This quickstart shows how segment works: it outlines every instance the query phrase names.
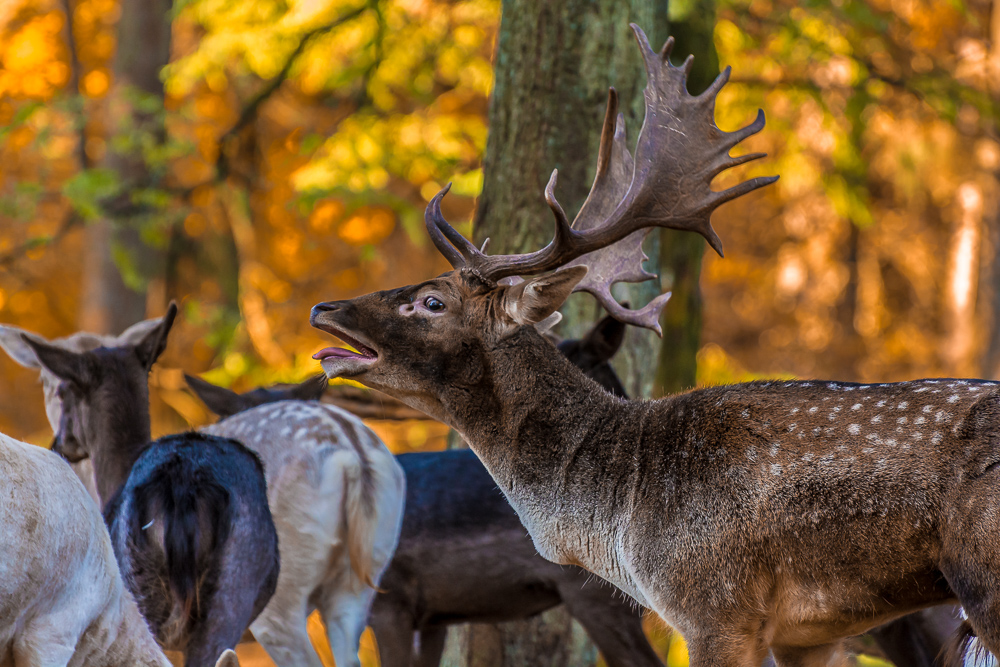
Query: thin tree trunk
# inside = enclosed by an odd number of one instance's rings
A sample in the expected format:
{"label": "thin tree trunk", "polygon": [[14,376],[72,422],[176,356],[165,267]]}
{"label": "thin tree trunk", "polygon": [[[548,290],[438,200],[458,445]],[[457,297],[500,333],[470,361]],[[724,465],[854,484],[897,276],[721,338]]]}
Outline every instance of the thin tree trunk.
{"label": "thin tree trunk", "polygon": [[[113,219],[103,219],[88,227],[84,273],[86,281],[79,323],[83,329],[102,333],[119,332],[146,316],[146,296],[144,286],[127,285],[117,264],[126,261],[133,267],[140,267],[144,278],[153,277],[159,265],[157,254],[140,239],[141,214],[128,204],[128,187],[122,201],[122,213]],[[122,0],[116,53],[113,65],[113,87],[107,99],[108,127],[113,129],[132,126],[136,132],[149,133],[162,141],[164,134],[161,115],[141,113],[130,101],[130,90],[155,96],[162,103],[164,96],[160,70],[169,63],[171,26],[170,21],[171,0]],[[114,170],[122,183],[134,187],[148,185],[152,175],[140,155],[122,154],[109,150],[101,166]]]}
{"label": "thin tree trunk", "polygon": [[[660,345],[654,392],[658,396],[679,392],[695,386],[697,378],[697,358],[702,327],[702,298],[700,288],[700,275],[702,260],[706,245],[703,239],[692,233],[665,229],[661,235],[659,260],[662,290],[672,292],[661,319],[663,335]],[[696,0],[687,10],[687,15],[676,19],[670,29],[675,39],[674,61],[678,62],[690,55],[696,59],[686,82],[690,92],[695,95],[706,89],[719,73],[719,64],[713,38],[716,16],[714,0]]]}
{"label": "thin tree trunk", "polygon": [[[571,215],[582,205],[592,182],[609,85],[617,88],[632,143],[642,123],[645,77],[641,57],[628,25],[632,21],[644,28],[652,41],[660,43],[667,37],[667,1],[613,0],[504,0],[496,59],[496,83],[490,110],[490,131],[484,164],[484,186],[475,221],[476,241],[491,237],[491,252],[523,252],[538,249],[551,240],[553,217],[544,200],[543,191],[552,168],[559,168],[558,199]],[[597,652],[582,629],[561,606],[531,620],[494,626],[470,625],[450,631],[444,664],[450,667],[510,667],[532,664],[560,667],[595,665]],[[658,341],[649,331],[631,331],[615,363],[626,387],[634,396],[649,396]],[[581,335],[597,318],[598,308],[589,295],[576,295],[565,308],[560,332],[565,336]],[[658,280],[637,286],[621,286],[618,296],[639,306],[659,291]],[[657,258],[656,234],[647,253]]]}

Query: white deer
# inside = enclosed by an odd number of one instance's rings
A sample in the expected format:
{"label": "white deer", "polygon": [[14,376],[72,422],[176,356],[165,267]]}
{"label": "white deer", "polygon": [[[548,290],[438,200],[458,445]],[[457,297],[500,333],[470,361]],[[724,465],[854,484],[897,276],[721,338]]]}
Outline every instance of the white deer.
{"label": "white deer", "polygon": [[[100,511],[64,460],[47,450],[0,435],[0,665],[6,666],[171,667],[171,663],[158,646],[130,593],[125,588]],[[239,667],[235,654],[227,649],[216,663],[216,667]]]}

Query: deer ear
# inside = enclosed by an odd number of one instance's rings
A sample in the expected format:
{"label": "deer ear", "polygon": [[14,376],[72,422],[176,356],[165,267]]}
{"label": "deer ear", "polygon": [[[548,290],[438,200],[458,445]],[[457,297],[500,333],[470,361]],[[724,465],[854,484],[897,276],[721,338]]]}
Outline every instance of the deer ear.
{"label": "deer ear", "polygon": [[14,326],[6,325],[0,325],[0,345],[15,362],[25,367],[35,369],[41,369],[42,365],[33,349],[24,339],[28,339],[39,342],[46,342],[42,337]]}
{"label": "deer ear", "polygon": [[134,346],[136,353],[145,369],[149,371],[166,347],[167,338],[177,313],[177,305],[171,301],[166,313],[160,321],[158,325],[146,332]]}
{"label": "deer ear", "polygon": [[238,660],[237,655],[232,649],[226,649],[219,658],[215,667],[240,667],[240,664]]}
{"label": "deer ear", "polygon": [[574,287],[583,279],[587,272],[587,266],[574,266],[559,270],[551,274],[530,279],[509,288],[504,296],[504,309],[511,318],[519,324],[535,324],[541,322],[554,313],[565,301],[572,292]]}
{"label": "deer ear", "polygon": [[595,325],[582,341],[582,345],[590,351],[601,361],[608,361],[616,354],[623,342],[626,331],[626,325],[611,316],[606,316]]}
{"label": "deer ear", "polygon": [[319,400],[327,389],[328,383],[328,377],[324,374],[318,374],[298,384],[287,390],[287,394],[291,399],[304,400]]}
{"label": "deer ear", "polygon": [[205,404],[210,410],[221,418],[225,418],[237,413],[249,407],[239,394],[228,389],[218,386],[196,377],[185,374],[185,379],[189,387]]}
{"label": "deer ear", "polygon": [[95,374],[89,353],[79,353],[70,351],[54,345],[31,338],[26,334],[22,334],[21,339],[32,351],[41,365],[60,379],[71,382],[80,387],[88,387],[95,378]]}
{"label": "deer ear", "polygon": [[115,346],[136,345],[140,343],[142,339],[154,329],[161,325],[164,318],[151,318],[134,324],[121,333],[115,340]]}

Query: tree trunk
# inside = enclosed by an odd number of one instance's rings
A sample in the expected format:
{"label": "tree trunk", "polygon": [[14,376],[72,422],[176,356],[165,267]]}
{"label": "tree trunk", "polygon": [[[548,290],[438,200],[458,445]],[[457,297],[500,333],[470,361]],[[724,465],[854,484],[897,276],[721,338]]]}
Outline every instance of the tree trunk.
{"label": "tree trunk", "polygon": [[[119,182],[127,187],[113,219],[109,217],[99,220],[87,229],[86,252],[84,276],[86,281],[80,317],[81,328],[100,333],[119,332],[146,316],[146,296],[144,282],[155,275],[160,263],[156,252],[141,240],[140,231],[144,213],[132,205],[128,198],[132,188],[150,186],[153,174],[138,150],[122,153],[109,150],[101,166],[116,171]],[[164,131],[161,113],[140,111],[132,102],[135,92],[151,96],[159,101],[158,108],[162,110],[164,94],[159,71],[169,63],[171,27],[170,20],[171,0],[122,0],[116,53],[113,65],[113,86],[107,100],[108,126],[112,134],[122,128],[129,128],[134,135],[152,136],[162,142]],[[131,284],[126,284],[121,267],[127,264],[130,269]]]}
{"label": "tree trunk", "polygon": [[[571,215],[583,204],[592,182],[609,86],[617,88],[632,144],[643,122],[644,67],[628,23],[640,24],[654,44],[661,44],[667,37],[667,3],[632,0],[554,0],[550,2],[504,0],[496,59],[496,81],[490,112],[490,131],[484,164],[484,185],[474,226],[477,243],[490,236],[492,253],[524,252],[539,249],[551,239],[554,221],[542,194],[552,168],[559,168],[558,199]],[[453,628],[449,634],[445,664],[451,667],[513,667],[527,664],[560,667],[595,665],[597,652],[583,630],[560,606],[531,620],[494,626],[474,625]],[[652,332],[632,330],[615,363],[626,389],[635,397],[651,394],[658,341]],[[588,294],[575,295],[563,310],[562,336],[579,336],[598,318],[598,306]],[[639,306],[660,292],[658,280],[638,285],[621,285],[617,296]],[[647,252],[655,260],[658,254],[657,235],[652,234]]]}

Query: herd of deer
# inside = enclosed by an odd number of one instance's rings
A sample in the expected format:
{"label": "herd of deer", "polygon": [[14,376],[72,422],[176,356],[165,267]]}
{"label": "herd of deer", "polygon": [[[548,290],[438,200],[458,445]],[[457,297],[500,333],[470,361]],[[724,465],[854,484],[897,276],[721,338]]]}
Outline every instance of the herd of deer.
{"label": "herd of deer", "polygon": [[[456,429],[473,450],[393,456],[357,416],[318,401],[326,381],[240,395],[190,377],[189,384],[223,420],[199,431],[150,440],[147,376],[166,345],[177,307],[116,337],[79,333],[53,342],[14,327],[0,327],[0,344],[17,362],[39,371],[55,440],[51,452],[0,436],[0,666],[170,665],[163,649],[183,651],[186,666],[238,664],[233,649],[248,628],[278,665],[322,666],[305,630],[307,616],[319,610],[338,666],[356,665],[361,631],[370,622],[385,666],[438,665],[448,624],[526,618],[561,603],[582,623],[611,666],[660,665],[642,632],[640,604],[682,632],[696,667],[755,667],[770,659],[781,667],[840,665],[844,638],[869,631],[896,665],[961,665],[971,645],[1000,656],[1000,502],[989,489],[1000,482],[1000,385],[988,381],[943,379],[884,384],[807,381],[762,382],[697,390],[653,401],[628,400],[608,364],[629,324],[655,329],[667,295],[636,311],[618,304],[609,290],[614,282],[646,280],[641,243],[653,226],[696,231],[722,254],[709,218],[715,207],[776,180],[758,177],[717,193],[709,187],[716,174],[762,155],[729,156],[730,149],[764,127],[763,117],[729,134],[714,125],[715,96],[728,79],[728,69],[699,97],[684,88],[691,61],[677,68],[668,62],[672,39],[658,55],[633,25],[646,66],[645,119],[632,159],[611,90],[594,185],[572,223],[555,199],[555,172],[544,193],[557,222],[554,241],[527,255],[490,255],[468,242],[440,216],[441,191],[426,209],[427,232],[455,270],[423,283],[313,307],[310,323],[354,348],[329,347],[315,354],[328,378],[348,378],[390,395]],[[592,292],[610,314],[585,339],[554,345],[548,331],[570,292]]]}

